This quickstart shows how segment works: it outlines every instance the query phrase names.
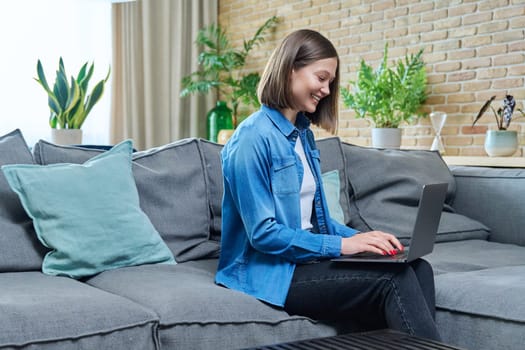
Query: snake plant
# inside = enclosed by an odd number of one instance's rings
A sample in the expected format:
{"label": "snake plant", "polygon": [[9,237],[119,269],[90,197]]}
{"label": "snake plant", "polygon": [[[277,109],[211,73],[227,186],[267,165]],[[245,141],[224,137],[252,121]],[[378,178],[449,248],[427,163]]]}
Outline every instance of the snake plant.
{"label": "snake plant", "polygon": [[48,84],[41,61],[37,61],[37,78],[33,78],[44,88],[48,96],[48,105],[50,109],[49,124],[51,128],[72,129],[80,129],[93,107],[100,99],[104,91],[104,86],[110,75],[110,68],[105,78],[97,83],[92,90],[88,93],[88,85],[94,71],[94,63],[88,66],[88,62],[84,63],[76,77],[72,76],[68,79],[62,57],[60,57],[58,70],[56,72],[56,78],[52,89]]}

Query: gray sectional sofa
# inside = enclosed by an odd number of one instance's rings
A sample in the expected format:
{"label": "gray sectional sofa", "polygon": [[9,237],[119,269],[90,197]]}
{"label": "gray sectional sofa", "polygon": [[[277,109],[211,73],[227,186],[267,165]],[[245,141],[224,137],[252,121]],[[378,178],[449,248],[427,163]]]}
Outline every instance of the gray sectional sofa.
{"label": "gray sectional sofa", "polygon": [[[191,138],[153,149],[133,153],[132,170],[140,200],[140,206],[173,254],[178,264],[149,264],[111,269],[94,275],[78,279],[42,274],[42,261],[48,251],[37,238],[32,221],[0,171],[0,349],[237,349],[361,330],[353,320],[343,324],[291,315],[240,293],[215,285],[213,281],[219,252],[222,185],[219,156],[221,146],[204,140]],[[525,241],[524,234],[525,170],[456,167],[449,169],[436,152],[370,149],[343,143],[336,137],[318,141],[324,172],[337,171],[339,183],[326,189],[333,210],[342,210],[341,221],[363,230],[371,228],[395,231],[402,240],[408,241],[421,183],[448,181],[449,189],[435,249],[428,259],[436,270],[437,322],[445,342],[469,349],[522,349],[525,342]],[[0,164],[29,164],[82,163],[104,151],[90,148],[62,146],[40,141],[29,150],[19,129],[0,137]]]}

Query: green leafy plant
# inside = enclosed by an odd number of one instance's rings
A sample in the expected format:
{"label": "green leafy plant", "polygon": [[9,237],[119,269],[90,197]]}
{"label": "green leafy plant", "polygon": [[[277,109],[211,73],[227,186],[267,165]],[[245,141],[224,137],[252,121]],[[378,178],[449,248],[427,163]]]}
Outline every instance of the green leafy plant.
{"label": "green leafy plant", "polygon": [[525,117],[525,113],[519,108],[515,108],[516,104],[514,97],[511,95],[506,95],[502,102],[502,106],[495,110],[490,104],[495,100],[496,96],[492,96],[489,100],[486,101],[478,113],[478,114],[474,120],[472,126],[481,118],[488,109],[490,107],[492,110],[498,126],[498,130],[507,130],[513,117],[514,111],[518,111],[521,113],[521,117]]}
{"label": "green leafy plant", "polygon": [[360,63],[360,68],[357,74],[357,80],[350,82],[351,88],[341,87],[341,93],[344,104],[354,110],[359,118],[370,118],[377,128],[397,128],[403,122],[411,122],[415,116],[425,116],[419,110],[427,98],[426,87],[427,82],[426,77],[425,64],[422,58],[423,48],[416,54],[405,55],[404,60],[398,60],[393,68],[388,66],[388,45],[385,45],[383,58],[381,63],[375,70],[362,59]]}
{"label": "green leafy plant", "polygon": [[110,68],[105,78],[97,83],[92,90],[88,94],[88,85],[94,71],[94,62],[88,67],[88,62],[84,63],[79,72],[76,78],[72,76],[68,79],[62,57],[60,57],[58,70],[56,72],[56,78],[52,90],[49,85],[46,78],[41,61],[37,61],[37,78],[33,78],[44,88],[48,96],[48,105],[50,109],[49,123],[51,128],[74,129],[80,129],[89,113],[102,96],[105,84],[109,78],[110,74]]}
{"label": "green leafy plant", "polygon": [[261,25],[250,40],[244,40],[242,50],[232,47],[228,34],[221,26],[213,24],[199,30],[196,44],[205,48],[198,58],[199,70],[182,79],[182,85],[183,89],[180,94],[181,98],[194,93],[206,94],[213,89],[228,102],[233,112],[234,128],[237,124],[238,110],[241,104],[256,108],[260,106],[257,96],[256,91],[260,76],[257,72],[247,73],[241,72],[250,51],[264,41],[266,32],[278,23],[278,18],[273,16]]}

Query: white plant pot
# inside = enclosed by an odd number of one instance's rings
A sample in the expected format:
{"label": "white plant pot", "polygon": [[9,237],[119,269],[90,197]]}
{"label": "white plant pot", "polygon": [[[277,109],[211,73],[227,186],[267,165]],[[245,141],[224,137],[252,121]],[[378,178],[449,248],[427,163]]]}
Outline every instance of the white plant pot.
{"label": "white plant pot", "polygon": [[82,143],[82,129],[57,129],[51,128],[51,134],[52,142],[56,144],[63,145],[78,145]]}
{"label": "white plant pot", "polygon": [[401,142],[402,130],[398,128],[372,128],[372,146],[376,148],[400,148]]}
{"label": "white plant pot", "polygon": [[517,151],[519,143],[518,142],[517,131],[501,130],[488,130],[486,134],[485,144],[484,145],[486,153],[491,157],[511,156]]}

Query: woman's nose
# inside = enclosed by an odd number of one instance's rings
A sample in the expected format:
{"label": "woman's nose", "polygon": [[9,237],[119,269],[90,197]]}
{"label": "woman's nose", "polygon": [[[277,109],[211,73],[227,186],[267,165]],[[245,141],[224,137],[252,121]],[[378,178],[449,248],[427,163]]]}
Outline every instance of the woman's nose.
{"label": "woman's nose", "polygon": [[328,96],[330,93],[330,88],[328,84],[321,87],[321,92],[323,95],[323,97]]}

